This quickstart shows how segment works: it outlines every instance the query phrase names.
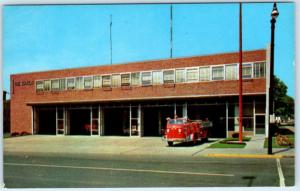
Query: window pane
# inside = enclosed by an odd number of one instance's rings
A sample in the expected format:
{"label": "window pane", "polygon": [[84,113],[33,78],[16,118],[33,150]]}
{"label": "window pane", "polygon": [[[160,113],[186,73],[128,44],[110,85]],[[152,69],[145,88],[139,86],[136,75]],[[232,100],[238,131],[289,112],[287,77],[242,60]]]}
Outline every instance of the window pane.
{"label": "window pane", "polygon": [[44,89],[44,81],[36,81],[36,91],[39,92],[43,91]]}
{"label": "window pane", "polygon": [[136,86],[140,85],[140,73],[132,73],[131,76],[131,84],[132,86]]}
{"label": "window pane", "polygon": [[59,89],[61,90],[65,90],[66,86],[65,82],[66,84],[66,80],[63,78],[64,79],[59,79]]}
{"label": "window pane", "polygon": [[142,75],[142,86],[146,86],[151,85],[152,81],[150,80],[152,80],[151,76],[151,72],[143,72]]}
{"label": "window pane", "polygon": [[44,83],[44,91],[50,91],[51,81],[49,80],[45,80]]}
{"label": "window pane", "polygon": [[152,77],[153,81],[152,84],[155,85],[162,84],[162,72],[160,71],[153,71],[152,73]]}
{"label": "window pane", "polygon": [[175,73],[176,79],[176,83],[185,82],[185,69],[176,69],[176,75]]}
{"label": "window pane", "polygon": [[76,89],[83,89],[84,85],[83,81],[83,77],[76,77],[76,82],[75,83]]}
{"label": "window pane", "polygon": [[192,69],[187,69],[187,82],[197,82],[199,78],[199,73],[198,68],[190,68]]}
{"label": "window pane", "polygon": [[202,81],[209,81],[210,79],[210,67],[202,67],[200,68],[199,69],[199,80]]}
{"label": "window pane", "polygon": [[94,76],[93,79],[93,87],[96,88],[100,88],[101,86],[101,76]]}
{"label": "window pane", "polygon": [[92,81],[93,83],[93,79],[92,76],[87,76],[89,77],[84,77],[84,88],[87,89],[91,89],[93,86]]}
{"label": "window pane", "polygon": [[112,87],[120,87],[121,83],[121,77],[118,73],[117,75],[112,75]]}
{"label": "window pane", "polygon": [[68,78],[67,81],[67,88],[68,90],[73,89],[75,89],[75,78]]}
{"label": "window pane", "polygon": [[225,76],[226,80],[236,80],[237,78],[237,65],[227,65],[226,68],[226,72]]}
{"label": "window pane", "polygon": [[265,62],[257,62],[259,63],[254,63],[254,77],[256,78],[265,77]]}
{"label": "window pane", "polygon": [[242,77],[243,79],[247,79],[252,77],[252,65],[250,64],[243,64],[242,71]]}
{"label": "window pane", "polygon": [[168,71],[164,71],[163,74],[164,83],[174,83],[174,70],[166,70]]}
{"label": "window pane", "polygon": [[111,79],[110,75],[105,75],[107,76],[102,76],[102,87],[111,87],[111,81],[110,77]]}
{"label": "window pane", "polygon": [[121,74],[121,86],[130,86],[130,74]]}
{"label": "window pane", "polygon": [[222,66],[218,66],[216,67],[212,67],[212,80],[223,80],[224,78],[224,67]]}
{"label": "window pane", "polygon": [[51,91],[58,91],[59,89],[59,80],[57,79],[53,80],[51,80]]}

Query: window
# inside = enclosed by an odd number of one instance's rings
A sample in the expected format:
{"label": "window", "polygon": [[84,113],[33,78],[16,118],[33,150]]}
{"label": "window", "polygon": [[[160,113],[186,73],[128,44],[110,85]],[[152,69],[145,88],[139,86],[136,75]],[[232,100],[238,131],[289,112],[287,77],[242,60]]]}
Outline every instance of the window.
{"label": "window", "polygon": [[51,91],[58,91],[59,89],[59,79],[53,79],[55,80],[51,80]]}
{"label": "window", "polygon": [[44,81],[36,81],[36,92],[42,92],[44,89]]}
{"label": "window", "polygon": [[130,86],[130,74],[121,74],[121,86]]}
{"label": "window", "polygon": [[101,76],[94,76],[93,79],[93,87],[96,88],[100,88],[101,86]]}
{"label": "window", "polygon": [[121,78],[120,74],[114,74],[116,75],[112,75],[112,84],[111,82],[112,87],[120,87],[121,83]]}
{"label": "window", "polygon": [[75,78],[67,78],[67,88],[68,90],[75,89]]}
{"label": "window", "polygon": [[217,67],[212,67],[212,80],[223,80],[224,78],[224,66],[215,66]]}
{"label": "window", "polygon": [[76,89],[83,89],[84,88],[83,77],[76,77],[75,85]]}
{"label": "window", "polygon": [[162,84],[162,72],[160,71],[153,71],[152,74],[152,83],[153,85],[157,85]]}
{"label": "window", "polygon": [[198,68],[190,68],[188,69],[187,70],[187,82],[197,82],[199,79],[199,73]]}
{"label": "window", "polygon": [[102,76],[102,87],[111,87],[111,76],[109,75],[104,75],[106,76]]}
{"label": "window", "polygon": [[44,83],[44,91],[50,91],[51,83],[51,81],[49,80],[45,80]]}
{"label": "window", "polygon": [[243,64],[242,69],[242,78],[244,79],[248,79],[252,77],[252,64],[250,63],[246,64]]}
{"label": "window", "polygon": [[175,73],[176,79],[176,83],[186,82],[185,81],[185,69],[176,69]]}
{"label": "window", "polygon": [[167,70],[163,72],[163,79],[165,84],[170,83],[174,83],[174,76],[175,78],[174,74],[174,70]]}
{"label": "window", "polygon": [[131,76],[131,84],[132,86],[136,86],[140,85],[140,73],[132,73]]}
{"label": "window", "polygon": [[202,81],[209,81],[210,79],[210,67],[200,67],[199,70],[199,80]]}
{"label": "window", "polygon": [[93,86],[92,82],[93,84],[93,77],[91,76],[86,76],[88,77],[84,77],[84,89],[91,89]]}
{"label": "window", "polygon": [[237,78],[237,65],[227,65],[226,68],[225,73],[226,71],[225,76],[226,80],[236,80]]}
{"label": "window", "polygon": [[152,82],[151,79],[152,81],[151,72],[143,72],[142,75],[141,80],[142,78],[142,86],[147,86],[151,85]]}
{"label": "window", "polygon": [[66,88],[66,81],[64,77],[63,79],[59,79],[59,89],[61,90],[65,90]]}
{"label": "window", "polygon": [[254,63],[254,78],[266,77],[265,76],[265,62],[256,62],[258,63]]}

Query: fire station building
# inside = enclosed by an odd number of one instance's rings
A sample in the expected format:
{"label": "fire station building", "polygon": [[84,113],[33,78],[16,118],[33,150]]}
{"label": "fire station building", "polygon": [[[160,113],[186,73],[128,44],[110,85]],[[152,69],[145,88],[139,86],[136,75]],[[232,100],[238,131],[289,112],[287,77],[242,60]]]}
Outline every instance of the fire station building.
{"label": "fire station building", "polygon": [[[118,136],[160,136],[161,130],[165,128],[167,116],[172,118],[175,114],[179,117],[187,117],[191,119],[207,119],[214,123],[210,133],[210,137],[228,137],[234,132],[238,132],[238,97],[239,93],[238,86],[239,52],[179,58],[89,67],[28,73],[11,75],[11,133],[20,133],[62,135]],[[269,61],[266,49],[243,52],[243,130],[246,135],[266,134],[267,130],[266,123],[267,119],[266,90],[266,67]]]}

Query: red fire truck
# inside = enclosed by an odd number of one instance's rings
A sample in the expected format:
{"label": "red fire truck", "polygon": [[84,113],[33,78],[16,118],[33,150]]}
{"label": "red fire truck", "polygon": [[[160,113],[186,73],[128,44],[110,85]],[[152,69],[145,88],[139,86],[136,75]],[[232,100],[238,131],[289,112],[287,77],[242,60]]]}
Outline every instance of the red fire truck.
{"label": "red fire truck", "polygon": [[172,119],[168,118],[167,120],[167,124],[164,136],[169,146],[172,146],[174,142],[192,142],[195,144],[200,140],[205,140],[205,142],[208,138],[208,131],[211,126],[212,128],[212,122],[207,119],[204,121],[200,120],[196,120],[192,121],[187,118],[176,118]]}

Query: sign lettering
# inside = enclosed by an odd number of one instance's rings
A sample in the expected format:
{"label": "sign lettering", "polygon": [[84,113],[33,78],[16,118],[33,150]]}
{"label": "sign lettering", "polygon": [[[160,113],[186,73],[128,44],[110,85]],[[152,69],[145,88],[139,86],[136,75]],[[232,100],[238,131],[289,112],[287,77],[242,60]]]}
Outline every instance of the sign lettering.
{"label": "sign lettering", "polygon": [[30,86],[34,84],[34,81],[26,80],[28,81],[21,81],[15,82],[15,86]]}

